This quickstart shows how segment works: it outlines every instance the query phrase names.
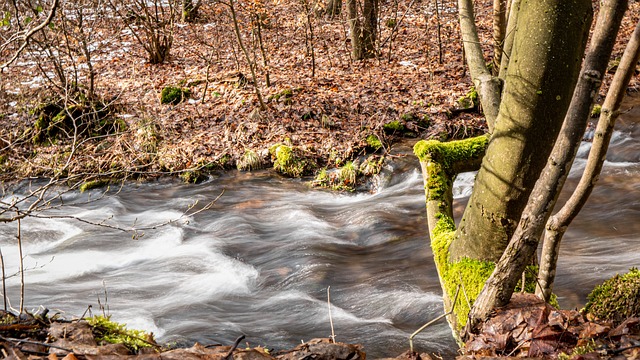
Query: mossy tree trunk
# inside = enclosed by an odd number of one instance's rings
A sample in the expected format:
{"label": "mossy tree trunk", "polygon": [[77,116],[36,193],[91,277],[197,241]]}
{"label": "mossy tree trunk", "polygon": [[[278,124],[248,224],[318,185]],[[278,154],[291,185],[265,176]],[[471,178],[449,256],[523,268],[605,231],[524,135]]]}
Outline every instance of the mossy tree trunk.
{"label": "mossy tree trunk", "polygon": [[452,259],[456,260],[466,257],[482,260],[495,261],[499,259],[516,227],[534,185],[546,163],[569,106],[580,68],[592,15],[591,0],[543,0],[523,2],[519,10],[518,23],[506,79],[504,94],[490,143],[475,182],[475,187],[450,249]]}
{"label": "mossy tree trunk", "polygon": [[[432,247],[443,289],[446,309],[451,311],[451,301],[460,284],[472,303],[479,295],[486,280],[503,254],[527,203],[531,192],[546,163],[568,109],[578,76],[592,18],[592,9],[590,0],[557,0],[523,1],[511,10],[509,27],[513,33],[508,41],[509,66],[503,71],[504,89],[500,94],[500,80],[489,73],[483,61],[477,56],[481,51],[472,40],[477,37],[470,0],[460,0],[460,18],[465,44],[473,54],[467,54],[475,84],[485,86],[484,104],[498,102],[499,110],[491,129],[491,136],[476,179],[474,190],[459,226],[455,228],[450,209],[450,195],[446,192],[434,198],[435,191],[449,188],[455,173],[440,176],[434,171],[433,156],[420,159],[423,169]],[[449,320],[456,332],[462,330],[470,310],[466,300],[459,300]],[[490,123],[491,113],[485,109],[485,115]],[[517,22],[517,26],[512,26],[511,21]]]}

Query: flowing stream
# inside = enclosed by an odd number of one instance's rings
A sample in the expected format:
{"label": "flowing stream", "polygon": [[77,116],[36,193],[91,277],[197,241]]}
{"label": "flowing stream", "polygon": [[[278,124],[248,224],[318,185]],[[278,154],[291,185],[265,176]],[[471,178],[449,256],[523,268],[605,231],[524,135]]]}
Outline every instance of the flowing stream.
{"label": "flowing stream", "polygon": [[[309,189],[302,181],[281,178],[268,171],[221,174],[200,185],[187,185],[168,180],[142,184],[127,184],[121,191],[99,199],[100,190],[64,195],[65,206],[46,215],[73,215],[88,220],[126,227],[152,225],[178,220],[146,231],[140,239],[132,239],[132,234],[62,218],[27,218],[21,223],[26,272],[26,309],[34,309],[41,305],[70,317],[82,315],[90,304],[94,313],[101,314],[100,306],[117,321],[153,332],[159,340],[187,345],[193,342],[231,344],[238,335],[246,333],[248,345],[280,349],[293,347],[303,341],[331,335],[326,288],[331,290],[332,317],[337,341],[362,343],[369,359],[396,355],[408,349],[408,337],[414,330],[443,313],[440,288],[428,243],[423,187],[418,164],[408,145],[397,150],[408,155],[396,157],[384,170],[379,191],[375,193],[344,194]],[[640,106],[620,118],[605,167],[593,195],[564,238],[556,286],[561,306],[581,307],[590,288],[607,278],[640,263]],[[416,337],[416,350],[440,353],[447,359],[453,356],[456,347],[443,320]],[[0,243],[8,275],[17,272],[19,255],[15,237],[17,224],[0,224]],[[461,174],[456,181],[456,211],[459,216],[471,189],[474,174]],[[7,294],[14,309],[19,303],[19,275],[7,279]],[[590,144],[585,142],[566,189],[575,185]],[[209,210],[181,218],[184,212],[197,201],[196,209],[225,191]],[[627,107],[640,103],[637,99],[627,102]]]}

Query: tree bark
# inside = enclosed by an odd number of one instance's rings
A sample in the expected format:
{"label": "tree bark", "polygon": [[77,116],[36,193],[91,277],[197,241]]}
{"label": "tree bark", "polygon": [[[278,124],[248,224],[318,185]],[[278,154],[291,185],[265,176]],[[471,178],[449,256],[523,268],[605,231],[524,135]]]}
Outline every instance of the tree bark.
{"label": "tree bark", "polygon": [[453,259],[469,258],[496,262],[503,253],[523,211],[535,183],[545,165],[569,105],[578,74],[592,16],[591,2],[587,0],[543,0],[521,3],[518,19],[519,26],[526,31],[516,31],[510,64],[506,78],[505,91],[494,131],[481,167],[476,179],[474,189],[450,250]]}
{"label": "tree bark", "polygon": [[371,58],[376,56],[375,46],[377,33],[378,0],[364,0],[362,14],[363,19],[361,19],[358,9],[358,0],[347,0],[348,21],[350,29],[352,48],[352,56],[354,60],[362,60],[366,58]]}
{"label": "tree bark", "polygon": [[[559,194],[567,178],[584,134],[595,98],[599,91],[620,26],[628,5],[628,0],[607,0],[601,6],[598,19],[575,92],[560,135],[555,145],[542,178],[537,182],[532,195],[532,200],[524,213],[514,240],[521,238],[528,239],[536,247]],[[554,280],[557,255],[553,254],[560,241],[556,245],[551,241],[546,241],[543,249],[536,294],[547,302],[550,298],[552,285]]]}
{"label": "tree bark", "polygon": [[511,2],[510,3],[508,14],[509,14],[502,52],[500,67],[498,73],[498,77],[503,81],[505,80],[508,68],[509,61],[510,59],[517,26],[517,17],[519,10],[520,4],[520,0],[507,0]]}

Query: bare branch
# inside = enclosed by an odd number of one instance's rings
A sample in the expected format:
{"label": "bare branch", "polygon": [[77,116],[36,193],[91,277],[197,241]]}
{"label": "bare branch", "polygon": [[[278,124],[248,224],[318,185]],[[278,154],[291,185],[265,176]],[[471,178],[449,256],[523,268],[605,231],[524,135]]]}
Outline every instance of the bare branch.
{"label": "bare branch", "polygon": [[19,49],[15,53],[13,57],[3,64],[0,65],[0,71],[7,67],[15,61],[26,47],[28,44],[31,37],[37,32],[45,28],[52,20],[55,15],[55,12],[59,4],[59,0],[55,0],[45,20],[37,26],[28,31],[28,32],[21,37],[23,42]]}

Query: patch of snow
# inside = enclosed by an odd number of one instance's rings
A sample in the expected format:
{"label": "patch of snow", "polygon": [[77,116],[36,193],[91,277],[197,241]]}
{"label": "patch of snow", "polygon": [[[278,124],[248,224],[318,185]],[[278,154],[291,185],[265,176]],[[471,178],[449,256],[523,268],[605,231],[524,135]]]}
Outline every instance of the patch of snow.
{"label": "patch of snow", "polygon": [[406,60],[404,61],[400,61],[399,64],[403,66],[409,67],[413,67],[415,68],[418,66],[414,64],[410,61],[406,61]]}

